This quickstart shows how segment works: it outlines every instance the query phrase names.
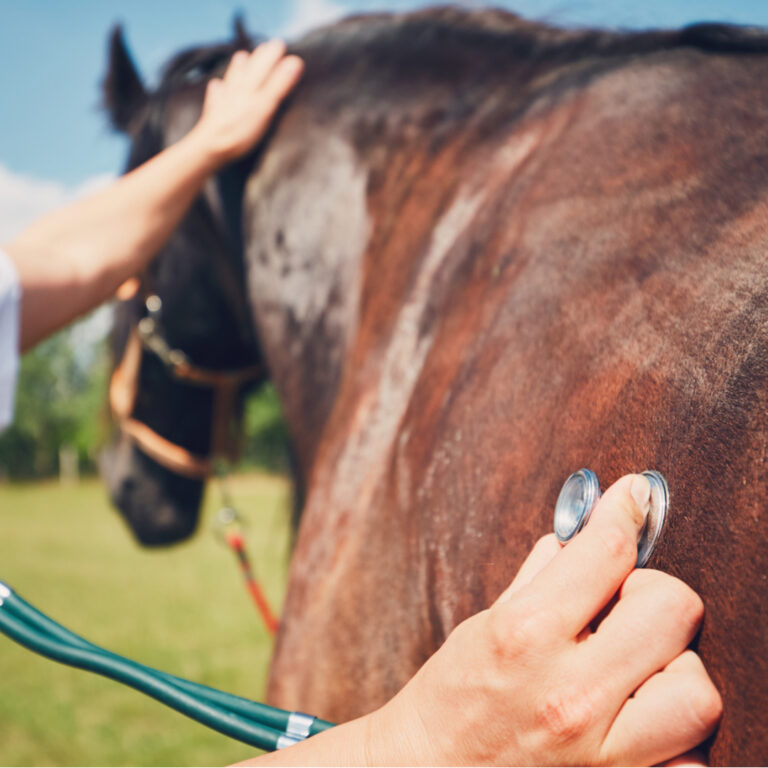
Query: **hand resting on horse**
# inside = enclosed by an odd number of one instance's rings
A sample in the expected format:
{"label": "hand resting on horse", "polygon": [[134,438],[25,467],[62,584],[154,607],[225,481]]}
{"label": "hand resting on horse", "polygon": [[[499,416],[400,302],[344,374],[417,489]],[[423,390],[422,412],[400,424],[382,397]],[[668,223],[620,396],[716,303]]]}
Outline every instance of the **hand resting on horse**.
{"label": "hand resting on horse", "polygon": [[649,483],[643,476],[629,475],[616,482],[603,496],[585,529],[563,549],[552,534],[539,540],[510,586],[490,608],[464,621],[403,689],[381,709],[286,749],[256,759],[255,763],[290,764],[582,764],[650,765],[675,758],[693,749],[713,732],[722,712],[721,698],[696,654],[687,648],[702,621],[703,605],[698,596],[680,580],[659,571],[635,569],[637,539],[649,507]]}
{"label": "hand resting on horse", "polygon": [[51,213],[30,226],[3,249],[17,266],[22,288],[21,319],[21,346],[23,351],[112,296],[120,283],[142,271],[174,230],[207,178],[223,165],[248,151],[265,132],[279,105],[301,76],[304,62],[294,56],[285,56],[285,45],[278,40],[261,44],[253,53],[236,52],[223,78],[210,80],[201,116],[194,128],[180,140],[103,190]]}

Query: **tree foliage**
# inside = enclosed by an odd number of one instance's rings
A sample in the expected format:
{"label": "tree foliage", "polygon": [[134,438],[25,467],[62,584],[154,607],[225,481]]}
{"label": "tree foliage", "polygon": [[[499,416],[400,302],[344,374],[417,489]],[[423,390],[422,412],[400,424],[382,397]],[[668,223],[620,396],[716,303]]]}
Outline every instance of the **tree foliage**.
{"label": "tree foliage", "polygon": [[58,472],[59,449],[66,446],[76,450],[81,468],[86,471],[95,469],[98,452],[106,432],[102,406],[106,386],[107,362],[105,342],[101,341],[86,365],[81,362],[68,332],[64,331],[42,343],[23,357],[17,386],[14,422],[0,437],[0,474],[13,479],[51,476]]}
{"label": "tree foliage", "polygon": [[244,418],[245,444],[242,460],[244,464],[263,468],[267,470],[285,472],[289,468],[288,445],[288,434],[277,394],[272,384],[268,383],[246,400]]}

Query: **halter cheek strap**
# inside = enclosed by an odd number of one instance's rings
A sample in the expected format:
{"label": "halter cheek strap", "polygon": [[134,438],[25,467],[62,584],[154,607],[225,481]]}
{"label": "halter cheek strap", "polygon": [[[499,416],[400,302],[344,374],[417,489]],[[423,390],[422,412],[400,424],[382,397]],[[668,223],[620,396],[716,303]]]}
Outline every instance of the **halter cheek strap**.
{"label": "halter cheek strap", "polygon": [[[160,300],[153,296],[147,300],[147,304],[157,307],[154,318],[147,317],[131,330],[122,359],[113,372],[109,388],[109,401],[112,412],[121,429],[144,453],[171,472],[193,479],[202,480],[212,475],[215,461],[221,457],[234,462],[240,454],[240,439],[234,427],[237,394],[242,385],[263,376],[264,370],[260,365],[234,370],[218,370],[201,368],[190,363],[186,355],[179,350],[171,349],[158,330],[157,315]],[[209,454],[204,456],[198,455],[160,435],[149,426],[133,417],[142,357],[145,351],[153,353],[163,362],[172,377],[186,383],[212,389],[214,397]]]}
{"label": "halter cheek strap", "polygon": [[129,418],[133,411],[136,397],[138,377],[142,352],[142,346],[141,341],[135,328],[133,328],[129,335],[121,361],[115,368],[110,379],[109,390],[109,403],[114,417],[120,423]]}
{"label": "halter cheek strap", "polygon": [[126,435],[147,455],[162,466],[174,473],[193,479],[204,480],[213,473],[213,463],[211,459],[196,455],[179,445],[171,442],[143,423],[133,418],[127,418],[121,422],[121,430]]}

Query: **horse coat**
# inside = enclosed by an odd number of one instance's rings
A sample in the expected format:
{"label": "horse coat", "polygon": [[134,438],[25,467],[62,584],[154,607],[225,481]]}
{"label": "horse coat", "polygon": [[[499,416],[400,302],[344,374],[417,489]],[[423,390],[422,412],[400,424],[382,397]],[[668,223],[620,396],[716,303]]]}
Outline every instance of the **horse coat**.
{"label": "horse coat", "polygon": [[305,77],[250,169],[241,212],[248,296],[258,340],[284,408],[306,494],[269,686],[270,701],[339,721],[373,709],[396,692],[462,619],[487,606],[507,585],[536,539],[551,530],[554,501],[565,477],[580,466],[591,467],[606,486],[624,473],[654,468],[666,474],[672,495],[667,527],[649,565],[678,575],[701,594],[708,612],[696,646],[725,700],[725,714],[710,755],[717,762],[764,763],[768,738],[762,715],[766,692],[766,436],[768,296],[768,93],[764,87],[768,38],[760,31],[713,26],[637,34],[560,30],[496,11],[443,10],[354,18],[309,35],[293,48],[307,62]]}

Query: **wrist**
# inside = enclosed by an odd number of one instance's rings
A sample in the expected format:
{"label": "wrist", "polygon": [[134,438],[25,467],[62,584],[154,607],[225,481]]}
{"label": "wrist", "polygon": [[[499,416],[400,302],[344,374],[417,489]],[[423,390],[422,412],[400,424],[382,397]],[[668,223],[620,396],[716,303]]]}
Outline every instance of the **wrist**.
{"label": "wrist", "polygon": [[370,714],[334,727],[287,748],[261,755],[254,759],[243,762],[237,765],[275,765],[286,766],[290,765],[341,766],[358,766],[369,765],[367,742],[370,732],[369,720]]}
{"label": "wrist", "polygon": [[228,155],[212,138],[204,125],[199,122],[176,144],[189,154],[193,167],[197,168],[201,176],[206,177],[216,172],[229,161]]}
{"label": "wrist", "polygon": [[390,765],[427,765],[446,764],[452,762],[443,756],[435,743],[433,735],[428,732],[426,722],[419,710],[412,681],[386,704],[366,717],[366,726],[364,734],[364,753],[365,765],[371,766]]}

